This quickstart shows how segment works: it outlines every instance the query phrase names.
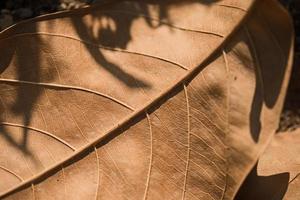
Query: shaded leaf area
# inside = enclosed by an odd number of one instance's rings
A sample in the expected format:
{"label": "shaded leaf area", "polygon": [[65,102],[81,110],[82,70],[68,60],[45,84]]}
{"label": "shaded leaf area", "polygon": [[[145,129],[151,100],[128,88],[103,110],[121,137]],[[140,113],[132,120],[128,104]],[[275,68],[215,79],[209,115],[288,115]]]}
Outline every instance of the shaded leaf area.
{"label": "shaded leaf area", "polygon": [[[147,83],[122,70],[120,66],[106,59],[101,50],[104,47],[110,49],[124,49],[131,40],[130,30],[132,22],[141,16],[150,16],[150,8],[156,10],[157,14],[155,21],[149,17],[144,18],[147,24],[151,28],[158,28],[160,25],[169,23],[166,13],[168,2],[156,9],[154,4],[150,7],[145,4],[137,4],[133,6],[126,2],[120,5],[120,9],[116,6],[116,12],[104,11],[100,13],[94,8],[91,14],[88,8],[84,12],[78,11],[78,16],[72,18],[71,25],[80,39],[78,40],[85,46],[94,61],[106,70],[113,76],[125,84],[129,87],[138,88],[152,87]],[[29,38],[28,43],[18,45],[18,37],[14,43],[8,41],[4,42],[4,48],[5,52],[1,55],[1,72],[3,72],[12,61],[16,66],[18,80],[34,82],[40,82],[41,74],[41,66],[46,62],[55,67],[46,72],[46,82],[51,82],[56,75],[59,78],[59,72],[56,68],[59,63],[52,54],[51,50],[47,49],[47,44],[41,47],[40,43],[46,43],[39,38],[30,38],[30,33],[27,37]],[[33,108],[41,93],[42,88],[24,84],[18,90],[16,100],[12,107],[12,111],[17,115],[23,115],[23,119],[24,127],[29,126]],[[27,153],[26,144],[28,133],[28,129],[23,129],[23,138],[21,142],[17,142],[10,136],[5,127],[1,126],[3,136],[15,146]],[[39,32],[36,24],[29,24],[27,32],[32,33]],[[204,4],[209,4],[214,1],[200,1]],[[85,22],[83,16],[88,14],[88,18]],[[42,61],[41,55],[48,57]],[[64,37],[64,34],[56,36],[58,37]],[[56,37],[50,33],[49,37]],[[50,24],[50,29],[55,26]],[[98,22],[95,26],[92,22]],[[16,56],[14,61],[12,56]],[[30,74],[29,75],[27,69],[29,69]],[[14,48],[8,47],[13,45]],[[123,19],[126,15],[126,20]],[[27,58],[32,57],[32,59]]]}
{"label": "shaded leaf area", "polygon": [[259,199],[257,200],[272,199],[283,199],[288,187],[289,178],[289,174],[288,172],[267,176],[261,176],[257,175],[257,166],[255,166],[247,177],[245,181],[241,187],[235,199],[238,200]]}
{"label": "shaded leaf area", "polygon": [[0,34],[1,132],[0,144],[6,150],[0,153],[0,177],[7,182],[0,184],[1,198],[10,199],[204,199],[233,199],[245,177],[256,162],[260,153],[276,130],[288,81],[291,64],[292,38],[292,28],[287,14],[273,0],[259,1],[246,1],[225,0],[221,1],[122,1],[105,3],[100,5],[41,17],[10,28]]}
{"label": "shaded leaf area", "polygon": [[[103,2],[103,0],[65,0],[60,1],[54,0],[43,0],[39,1],[31,0],[5,0],[0,2],[0,29],[3,29],[13,24],[25,19],[35,17],[43,14],[55,12],[68,9],[72,9],[81,7],[90,4],[95,4]],[[299,22],[299,0],[281,0],[280,2],[288,9],[293,17],[294,21],[294,25],[296,33],[295,54],[295,60],[290,83],[284,107],[281,116],[279,127],[277,131],[280,132],[288,130],[293,130],[299,127],[300,123],[299,94],[299,90],[300,86],[298,78],[299,76],[299,54],[298,56],[299,48],[299,39],[297,39],[299,34],[298,28]],[[207,4],[213,3],[213,1],[206,1]]]}
{"label": "shaded leaf area", "polygon": [[260,157],[256,166],[252,170],[243,184],[236,198],[237,199],[267,199],[274,200],[280,199],[295,200],[300,198],[299,186],[300,163],[299,154],[300,150],[299,145],[300,135],[300,131],[299,129],[292,132],[286,132],[277,134],[272,140],[270,145],[268,145],[267,149]]}

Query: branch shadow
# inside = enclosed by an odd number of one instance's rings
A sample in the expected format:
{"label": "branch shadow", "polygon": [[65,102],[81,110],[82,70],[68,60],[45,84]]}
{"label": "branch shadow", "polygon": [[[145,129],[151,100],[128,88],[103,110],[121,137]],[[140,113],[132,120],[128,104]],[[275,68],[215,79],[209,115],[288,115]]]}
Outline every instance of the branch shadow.
{"label": "branch shadow", "polygon": [[[146,16],[150,16],[150,9],[146,2],[157,7],[159,13],[159,17],[158,21],[164,21],[168,22],[169,18],[167,10],[169,6],[175,3],[183,3],[182,1],[174,0],[170,0],[162,2],[157,0],[151,0],[147,1],[136,1],[135,5],[128,3],[123,9],[129,9],[140,14],[130,16],[125,19],[123,16],[105,12],[101,13],[101,8],[95,15],[91,14],[94,21],[109,20],[115,24],[115,29],[110,26],[102,27],[96,31],[89,27],[85,23],[82,18],[71,18],[72,25],[76,31],[80,39],[86,41],[105,47],[121,49],[126,49],[128,44],[132,38],[130,31],[133,21],[142,15]],[[10,51],[3,53],[0,57],[0,67],[1,73],[7,69],[11,63],[13,58],[15,59],[16,73],[16,78],[22,81],[41,82],[41,60],[44,59],[41,53],[41,39],[36,38],[25,44],[21,38],[9,43],[15,45],[15,51]],[[17,116],[22,116],[24,127],[32,125],[33,112],[38,100],[42,93],[43,89],[42,87],[20,84],[16,90],[16,97],[10,108],[4,105],[0,109],[0,122],[5,122],[4,112],[8,109]],[[149,88],[152,86],[146,82],[125,71],[119,66],[106,58],[100,48],[91,48],[88,44],[84,44],[85,48],[96,62],[113,76],[121,82],[132,88]],[[16,141],[6,127],[2,125],[0,127],[0,133],[10,144],[26,154],[31,154],[27,146],[29,139],[28,129],[24,128],[22,132],[23,137],[21,142]],[[204,0],[202,1],[186,1],[189,2],[195,2],[209,6],[211,4],[219,0]],[[146,17],[145,20],[149,27],[154,29],[159,27],[161,23],[154,25],[149,18]],[[31,32],[38,32],[37,27],[31,23]],[[17,86],[15,83],[5,83],[10,85]],[[87,14],[88,10],[81,13]],[[9,36],[9,29],[6,34]],[[38,1],[32,1],[33,4]],[[113,4],[118,4],[118,1]],[[11,47],[6,47],[10,49]]]}
{"label": "branch shadow", "polygon": [[[290,31],[289,37],[280,35],[279,27],[284,30],[290,30],[289,24],[281,21],[282,20],[277,20],[275,27],[268,21],[267,14],[259,13],[253,18],[257,23],[251,25],[253,30],[249,29],[249,33],[252,38],[254,45],[258,48],[250,50],[254,59],[257,55],[258,65],[256,68],[256,82],[255,91],[250,114],[250,130],[252,137],[255,142],[258,142],[259,137],[261,130],[261,123],[262,111],[264,104],[269,109],[274,108],[282,91],[288,65],[290,52],[290,47],[293,46],[291,38],[293,38],[292,31]],[[280,56],[275,56],[271,53],[276,49]],[[268,35],[268,38],[257,36],[264,31],[264,35]],[[260,45],[266,43],[266,41],[271,41],[268,46]]]}
{"label": "branch shadow", "polygon": [[265,176],[259,176],[257,173],[257,164],[256,164],[247,177],[240,188],[235,198],[235,200],[267,200],[265,199],[272,200],[282,200],[287,190],[289,182],[290,174],[286,172],[287,173],[273,174],[275,175]]}
{"label": "branch shadow", "polygon": [[[146,16],[144,19],[149,27],[154,29],[160,27],[163,22],[171,23],[167,10],[170,5],[174,5],[174,3],[184,4],[182,1],[176,0],[167,0],[162,2],[158,0],[136,1],[128,0],[130,1],[122,1],[118,2],[123,5],[120,10],[125,11],[130,11],[131,14],[125,16],[104,10],[99,9],[99,11],[90,14],[92,15],[92,21],[105,21],[106,25],[101,26],[96,32],[83,21],[82,18],[72,18],[72,24],[80,38],[86,41],[91,41],[94,43],[104,47],[108,47],[114,49],[126,49],[128,44],[132,39],[130,29],[134,21],[141,16]],[[131,88],[138,87],[147,88],[151,87],[149,84],[123,71],[121,67],[112,62],[107,60],[99,48],[90,48],[90,45],[85,44],[86,49],[97,63],[111,74]],[[150,17],[151,9],[150,5],[158,9],[158,17],[156,20],[159,24],[154,25]],[[199,1],[192,0],[184,2],[184,3],[195,2],[209,6],[211,4],[220,0],[203,0]],[[100,6],[103,1],[94,1],[95,5]],[[109,25],[110,20],[114,25]],[[115,3],[117,8],[118,3]],[[114,6],[109,7],[114,9]],[[132,13],[138,13],[136,15]]]}
{"label": "branch shadow", "polygon": [[[110,25],[106,28],[98,30],[98,37],[93,37],[91,33],[92,31],[88,29],[82,19],[78,18],[72,18],[73,26],[77,32],[77,33],[81,39],[89,41],[93,41],[93,43],[98,43],[99,45],[114,48],[125,48],[127,43],[130,39],[129,27],[131,26],[131,21],[123,20],[119,18],[113,18],[107,15],[104,15],[100,17],[94,17],[94,20],[100,20],[104,18],[105,20],[110,19],[114,21],[116,26],[116,31],[112,31]],[[151,87],[149,84],[144,81],[139,79],[128,73],[124,71],[121,67],[105,58],[104,54],[101,52],[100,48],[91,48],[91,46],[87,44],[84,44],[86,48],[85,48],[100,67],[102,67],[112,75],[123,83],[124,83],[129,87],[133,88],[138,87],[146,88]]]}
{"label": "branch shadow", "polygon": [[[12,61],[14,55],[15,57],[14,62],[16,69],[16,79],[18,80],[36,82],[40,82],[40,59],[42,59],[40,55],[40,48],[38,45],[39,41],[38,39],[32,40],[32,42],[24,44],[18,38],[14,38],[13,41],[9,39],[11,41],[10,45],[3,49],[6,51],[1,59],[1,73],[8,67]],[[1,106],[0,121],[3,122],[7,122],[4,115],[8,110],[18,116],[22,116],[23,120],[23,126],[26,127],[30,126],[32,115],[33,110],[38,99],[41,93],[42,89],[41,87],[35,87],[28,85],[22,85],[12,84],[11,87],[17,86],[15,100],[14,102],[9,102],[9,106],[5,105],[3,101]],[[30,152],[27,147],[27,143],[29,139],[29,133],[27,128],[22,128],[22,133],[23,137],[21,142],[17,142],[11,135],[11,134],[2,123],[0,126],[0,132],[3,137],[11,144],[26,154],[30,156]]]}

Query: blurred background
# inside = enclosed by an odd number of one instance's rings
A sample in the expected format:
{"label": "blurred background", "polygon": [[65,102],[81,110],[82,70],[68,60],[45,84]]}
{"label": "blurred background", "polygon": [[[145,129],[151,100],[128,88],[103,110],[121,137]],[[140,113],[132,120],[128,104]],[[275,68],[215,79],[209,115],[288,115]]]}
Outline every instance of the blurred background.
{"label": "blurred background", "polygon": [[[64,10],[76,9],[87,5],[99,3],[104,0],[0,0],[0,31],[20,21],[31,18],[41,15],[55,12],[59,11]],[[300,0],[279,0],[282,4],[290,13],[293,18],[296,35],[295,53],[294,64],[292,75],[283,111],[281,115],[281,119],[278,131],[282,131],[293,130],[300,127]]]}

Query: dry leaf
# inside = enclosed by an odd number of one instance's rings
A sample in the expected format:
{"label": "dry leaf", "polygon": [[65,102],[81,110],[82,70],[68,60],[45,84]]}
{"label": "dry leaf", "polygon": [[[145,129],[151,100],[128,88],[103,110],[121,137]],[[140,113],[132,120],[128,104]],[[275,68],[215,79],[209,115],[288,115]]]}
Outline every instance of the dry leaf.
{"label": "dry leaf", "polygon": [[0,151],[0,199],[195,199],[233,199],[243,181],[272,137],[276,129],[289,77],[293,46],[293,35],[291,22],[285,11],[273,0],[174,1],[120,1],[41,17],[21,23],[0,33],[1,104]]}
{"label": "dry leaf", "polygon": [[300,156],[299,158],[300,150],[300,129],[290,132],[285,132],[279,133],[274,137],[264,153],[260,157],[257,165],[251,172],[239,193],[239,199],[249,200],[252,199],[262,200],[266,199],[273,200],[281,199],[290,200],[295,200],[300,199]]}

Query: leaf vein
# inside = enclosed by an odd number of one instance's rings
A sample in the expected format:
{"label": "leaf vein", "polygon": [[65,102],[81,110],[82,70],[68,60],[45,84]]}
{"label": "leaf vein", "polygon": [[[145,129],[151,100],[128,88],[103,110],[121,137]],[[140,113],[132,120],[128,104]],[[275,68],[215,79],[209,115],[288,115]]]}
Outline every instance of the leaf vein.
{"label": "leaf vein", "polygon": [[116,48],[109,47],[97,44],[87,41],[74,37],[66,35],[61,34],[57,34],[44,32],[36,32],[34,33],[26,33],[16,34],[13,36],[8,37],[2,39],[11,39],[16,37],[29,36],[34,36],[39,35],[56,37],[60,37],[77,41],[82,43],[86,45],[93,46],[98,48],[107,50],[112,51],[118,52],[125,53],[142,56],[151,58],[159,60],[172,64],[181,68],[185,70],[190,70],[185,66],[170,60],[156,56],[146,54],[142,53],[129,51],[124,49]]}
{"label": "leaf vein", "polygon": [[0,166],[0,170],[1,169],[11,174],[21,181],[21,182],[24,181],[23,178],[16,173],[9,169],[3,166]]}
{"label": "leaf vein", "polygon": [[34,82],[29,81],[25,81],[13,79],[0,78],[0,82],[9,83],[23,84],[27,84],[37,86],[51,87],[55,88],[66,89],[71,89],[86,92],[98,95],[99,96],[101,96],[111,100],[125,107],[130,110],[134,111],[134,108],[123,102],[113,97],[100,92],[82,87],[73,86],[69,85],[65,85],[52,83]]}
{"label": "leaf vein", "polygon": [[35,131],[46,135],[53,138],[61,143],[65,145],[74,151],[76,150],[75,147],[74,147],[62,139],[46,131],[42,130],[32,127],[18,124],[6,122],[0,122],[0,127],[1,125],[8,126],[22,128],[23,128]]}
{"label": "leaf vein", "polygon": [[149,127],[150,139],[150,155],[148,171],[147,177],[145,190],[143,199],[146,200],[147,198],[149,188],[152,168],[153,162],[153,137],[151,121],[149,114],[146,111],[146,115]]}
{"label": "leaf vein", "polygon": [[185,95],[186,102],[187,116],[187,138],[188,142],[187,153],[187,159],[185,171],[183,187],[182,192],[182,200],[186,199],[185,198],[186,191],[187,187],[187,181],[189,168],[190,158],[190,143],[191,145],[190,138],[190,126],[191,128],[190,121],[190,108],[188,94],[187,88],[185,84],[183,84]]}

